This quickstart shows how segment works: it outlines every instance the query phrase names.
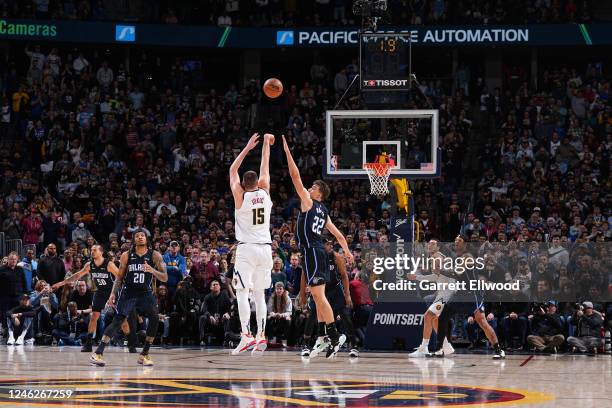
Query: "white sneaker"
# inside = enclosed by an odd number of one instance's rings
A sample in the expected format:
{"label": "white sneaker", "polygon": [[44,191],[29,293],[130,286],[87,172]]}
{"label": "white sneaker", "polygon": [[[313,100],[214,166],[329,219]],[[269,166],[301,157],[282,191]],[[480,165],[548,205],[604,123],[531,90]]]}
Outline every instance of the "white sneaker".
{"label": "white sneaker", "polygon": [[302,349],[301,354],[302,357],[310,357],[311,352],[309,348],[306,347]]}
{"label": "white sneaker", "polygon": [[20,336],[16,339],[15,344],[16,345],[23,345],[25,341],[25,336]]}
{"label": "white sneaker", "polygon": [[310,353],[310,358],[313,358],[318,356],[318,354],[322,352],[327,350],[330,344],[329,338],[326,336],[319,336],[316,341]]}
{"label": "white sneaker", "polygon": [[500,350],[495,352],[493,356],[493,359],[505,359],[505,351],[501,349]]}
{"label": "white sneaker", "polygon": [[258,335],[255,339],[255,345],[252,350],[251,353],[253,355],[261,355],[267,348],[268,342],[265,336],[260,336]]}
{"label": "white sneaker", "polygon": [[447,339],[445,338],[444,342],[443,343],[442,349],[445,355],[450,355],[454,353],[455,351],[453,347]]}
{"label": "white sneaker", "polygon": [[25,340],[25,345],[34,345],[34,338],[30,338],[30,339]]}
{"label": "white sneaker", "polygon": [[12,334],[13,333],[9,333],[9,335],[7,339],[7,343],[5,344],[9,345],[13,345],[15,344],[15,340]]}
{"label": "white sneaker", "polygon": [[427,346],[420,345],[416,350],[408,355],[408,357],[413,358],[419,358],[428,356],[432,353],[430,353]]}
{"label": "white sneaker", "polygon": [[256,342],[253,336],[249,334],[247,335],[243,334],[241,337],[241,340],[237,347],[230,353],[233,355],[237,355],[246,351],[250,349],[256,345]]}
{"label": "white sneaker", "polygon": [[351,358],[355,358],[359,357],[359,352],[357,348],[351,348],[349,352],[349,357]]}

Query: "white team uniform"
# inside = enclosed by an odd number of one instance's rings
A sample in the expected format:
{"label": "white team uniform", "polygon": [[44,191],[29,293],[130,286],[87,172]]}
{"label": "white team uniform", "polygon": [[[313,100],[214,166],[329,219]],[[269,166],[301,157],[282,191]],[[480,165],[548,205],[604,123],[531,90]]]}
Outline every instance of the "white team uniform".
{"label": "white team uniform", "polygon": [[[434,299],[428,309],[428,311],[432,312],[435,316],[440,316],[444,308],[445,304],[450,301],[455,292],[456,291],[447,289],[445,290],[438,290],[435,295]],[[451,283],[455,282],[455,279],[449,277],[441,274],[432,273],[427,275],[419,275],[415,278],[420,281],[424,281],[442,283]],[[438,254],[443,256],[440,252]]]}
{"label": "white team uniform", "polygon": [[268,289],[271,285],[271,272],[273,265],[272,251],[271,246],[270,221],[272,202],[268,193],[262,189],[244,192],[243,203],[240,209],[235,209],[235,222],[236,238],[238,243],[235,262],[233,284],[235,288],[256,289]]}

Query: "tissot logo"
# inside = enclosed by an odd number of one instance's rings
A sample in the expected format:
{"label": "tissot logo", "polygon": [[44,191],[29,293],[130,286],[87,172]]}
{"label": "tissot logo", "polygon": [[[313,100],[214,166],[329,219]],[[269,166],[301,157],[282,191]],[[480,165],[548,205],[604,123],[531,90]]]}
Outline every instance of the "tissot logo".
{"label": "tissot logo", "polygon": [[277,37],[276,41],[277,45],[293,45],[294,43],[294,32],[292,31],[277,31]]}
{"label": "tissot logo", "polygon": [[364,86],[369,87],[402,87],[407,85],[408,79],[403,79],[405,80],[364,80],[363,82]]}

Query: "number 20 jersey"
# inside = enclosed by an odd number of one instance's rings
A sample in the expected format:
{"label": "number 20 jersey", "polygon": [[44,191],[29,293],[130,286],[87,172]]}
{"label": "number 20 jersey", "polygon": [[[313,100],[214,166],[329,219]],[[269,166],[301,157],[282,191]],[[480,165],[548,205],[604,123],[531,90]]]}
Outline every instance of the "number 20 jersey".
{"label": "number 20 jersey", "polygon": [[265,244],[271,244],[270,223],[270,219],[272,207],[272,201],[267,191],[263,189],[258,189],[254,191],[246,191],[243,196],[243,202],[241,208],[235,210],[235,222],[236,238],[239,243]]}
{"label": "number 20 jersey", "polygon": [[297,227],[297,233],[298,245],[303,248],[322,248],[323,246],[322,232],[327,220],[329,213],[328,209],[320,202],[313,200],[313,206],[308,211],[299,213]]}
{"label": "number 20 jersey", "polygon": [[153,250],[149,249],[143,256],[139,256],[133,249],[129,251],[127,267],[124,280],[124,290],[129,294],[139,294],[153,291],[152,284],[153,276],[151,273],[145,272],[145,262],[154,268],[155,266],[153,260]]}

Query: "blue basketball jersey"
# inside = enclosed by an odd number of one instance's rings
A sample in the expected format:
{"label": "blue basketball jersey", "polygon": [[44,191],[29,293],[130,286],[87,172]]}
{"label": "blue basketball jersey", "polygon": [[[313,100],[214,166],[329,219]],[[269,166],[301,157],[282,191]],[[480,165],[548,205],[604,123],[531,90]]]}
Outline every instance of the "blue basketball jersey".
{"label": "blue basketball jersey", "polygon": [[297,242],[300,247],[305,248],[316,248],[323,247],[323,242],[322,235],[323,229],[327,221],[329,214],[328,209],[320,202],[313,200],[313,205],[307,212],[301,212],[298,217],[297,228]]}
{"label": "blue basketball jersey", "polygon": [[149,249],[143,256],[140,256],[133,250],[129,252],[128,259],[127,268],[124,280],[125,290],[130,293],[141,293],[152,292],[153,290],[152,286],[153,274],[145,272],[145,261],[152,267],[154,267],[153,258],[153,250]]}

